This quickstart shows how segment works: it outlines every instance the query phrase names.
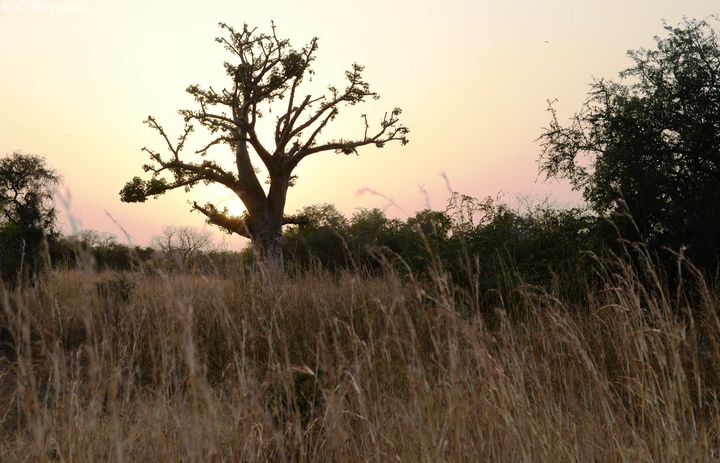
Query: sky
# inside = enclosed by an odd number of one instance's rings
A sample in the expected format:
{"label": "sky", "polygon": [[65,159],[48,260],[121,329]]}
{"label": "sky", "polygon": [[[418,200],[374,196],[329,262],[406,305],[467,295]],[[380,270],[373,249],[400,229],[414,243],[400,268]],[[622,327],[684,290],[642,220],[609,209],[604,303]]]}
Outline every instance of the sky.
{"label": "sky", "polygon": [[[580,109],[593,78],[613,78],[629,64],[625,51],[653,45],[655,35],[662,35],[663,20],[674,25],[684,17],[703,18],[720,13],[718,0],[605,0],[500,0],[368,0],[363,2],[342,0],[194,1],[136,1],[0,0],[0,156],[17,151],[40,154],[64,176],[58,197],[64,231],[95,229],[144,245],[166,225],[203,227],[203,216],[191,212],[187,200],[210,201],[239,213],[241,204],[220,188],[201,188],[189,195],[180,190],[141,204],[122,204],[118,194],[124,183],[139,174],[147,159],[141,147],[162,148],[161,139],[142,123],[151,114],[174,135],[182,128],[177,110],[194,106],[184,89],[191,83],[222,86],[226,53],[213,39],[219,35],[218,21],[241,27],[245,23],[268,32],[273,20],[280,35],[299,48],[315,36],[320,39],[311,91],[322,91],[329,85],[342,85],[345,71],[356,61],[366,67],[365,77],[382,98],[362,108],[372,122],[396,106],[403,109],[402,119],[410,131],[410,144],[361,149],[358,157],[326,153],[305,159],[298,168],[298,184],[290,190],[286,209],[289,213],[308,205],[330,202],[348,216],[357,208],[383,207],[390,216],[405,217],[425,208],[444,209],[450,190],[478,197],[499,196],[511,204],[526,197],[535,202],[548,198],[558,206],[579,205],[581,197],[560,181],[546,182],[538,173],[538,137],[548,122],[547,101],[555,98],[561,119]],[[357,112],[347,111],[324,133],[328,139],[362,135],[364,126]],[[235,249],[245,240],[215,232],[216,239]]]}

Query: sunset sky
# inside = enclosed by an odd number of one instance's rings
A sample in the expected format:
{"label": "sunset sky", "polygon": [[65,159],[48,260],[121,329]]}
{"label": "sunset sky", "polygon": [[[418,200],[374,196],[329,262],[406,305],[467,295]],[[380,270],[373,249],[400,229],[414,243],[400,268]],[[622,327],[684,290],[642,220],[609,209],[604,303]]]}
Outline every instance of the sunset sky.
{"label": "sunset sky", "polygon": [[[19,150],[43,155],[64,177],[63,196],[69,196],[70,212],[62,217],[66,232],[73,226],[123,235],[106,211],[142,245],[167,224],[203,226],[203,216],[189,212],[188,199],[209,200],[239,211],[239,202],[229,199],[229,193],[217,188],[203,188],[189,196],[180,190],[142,204],[121,204],[118,193],[126,180],[142,174],[143,146],[162,148],[161,140],[141,122],[151,113],[174,134],[181,128],[177,109],[194,107],[185,90],[188,84],[222,84],[227,53],[215,42],[219,20],[241,28],[244,22],[268,31],[273,19],[279,33],[299,48],[316,35],[320,40],[313,83],[320,90],[331,84],[342,85],[345,70],[355,61],[366,66],[366,78],[382,98],[363,109],[372,122],[397,105],[403,109],[403,120],[410,129],[410,145],[361,149],[359,157],[328,153],[305,160],[298,169],[298,185],[289,191],[288,213],[314,203],[331,202],[348,215],[356,208],[386,207],[385,198],[357,192],[366,187],[393,198],[397,205],[387,208],[388,215],[403,217],[427,206],[443,208],[448,194],[445,173],[452,189],[478,197],[499,194],[511,204],[519,197],[541,198],[550,195],[557,205],[576,204],[579,197],[562,184],[542,182],[537,173],[538,137],[548,121],[546,100],[557,98],[561,117],[580,107],[593,77],[613,77],[628,64],[627,49],[653,46],[653,35],[663,34],[662,19],[673,25],[684,17],[704,18],[720,12],[718,0],[607,0],[602,2],[583,0],[442,0],[369,0],[364,2],[336,0],[214,1],[32,1],[0,0],[0,155]],[[351,112],[326,133],[327,139],[362,135],[363,122]],[[234,237],[228,244],[237,248],[243,241]]]}

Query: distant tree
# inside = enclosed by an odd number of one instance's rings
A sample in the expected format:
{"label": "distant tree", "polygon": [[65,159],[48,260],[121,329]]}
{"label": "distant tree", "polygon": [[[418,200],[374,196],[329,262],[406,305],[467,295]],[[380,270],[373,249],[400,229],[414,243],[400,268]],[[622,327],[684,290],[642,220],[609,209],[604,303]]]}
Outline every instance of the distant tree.
{"label": "distant tree", "polygon": [[50,249],[50,255],[53,265],[66,268],[74,268],[81,264],[86,264],[94,266],[99,270],[103,269],[97,258],[108,249],[119,245],[115,236],[111,234],[87,229],[89,230],[81,230],[73,234],[66,236],[59,236],[58,239],[54,240]]}
{"label": "distant tree", "polygon": [[493,219],[493,218],[503,206],[498,203],[500,195],[495,198],[488,196],[481,200],[474,197],[456,192],[452,192],[447,201],[445,212],[451,220],[453,234],[463,233],[472,229],[477,225],[481,225]]}
{"label": "distant tree", "polygon": [[[209,223],[251,239],[256,261],[262,267],[278,269],[282,267],[281,229],[283,225],[297,221],[284,215],[287,191],[296,178],[294,172],[299,163],[308,156],[324,152],[352,154],[365,145],[381,147],[392,141],[407,143],[408,129],[399,122],[401,110],[396,108],[385,114],[376,130],[371,130],[367,117],[363,115],[364,134],[356,139],[334,139],[321,141],[320,133],[337,117],[341,107],[379,98],[363,77],[363,67],[355,63],[346,74],[347,84],[343,90],[331,86],[325,96],[301,95],[301,84],[313,75],[312,66],[318,46],[317,38],[300,50],[292,48],[289,41],[278,37],[273,24],[271,34],[259,33],[245,25],[241,31],[220,22],[225,35],[216,39],[231,54],[233,61],[223,64],[230,81],[229,86],[220,90],[191,85],[186,90],[198,103],[198,109],[181,111],[186,126],[177,141],[173,141],[157,120],[151,116],[145,122],[160,134],[169,153],[165,155],[144,147],[152,162],[142,167],[152,175],[147,181],[135,176],[120,192],[124,202],[141,202],[177,188],[188,190],[201,183],[216,183],[226,187],[236,194],[246,207],[246,213],[240,218],[209,203],[202,205],[193,202],[193,209],[205,215]],[[198,123],[213,136],[206,145],[194,153],[201,159],[197,162],[188,161],[183,152],[188,137],[193,130],[193,123]],[[235,167],[231,170],[206,157],[210,149],[219,145],[229,148]],[[273,125],[272,139],[264,140],[257,124],[263,115],[274,110],[278,114]],[[269,188],[267,193],[258,178],[258,170],[250,154],[257,157],[269,174]]]}
{"label": "distant tree", "polygon": [[369,247],[377,246],[381,245],[383,235],[385,235],[390,226],[390,221],[381,209],[375,208],[373,209],[359,209],[352,215],[348,229],[348,234],[357,250],[362,252]]}
{"label": "distant tree", "polygon": [[184,270],[190,269],[200,255],[211,250],[213,246],[212,240],[208,231],[191,227],[183,226],[166,226],[162,228],[161,233],[152,238],[151,245],[165,254],[165,256]]}
{"label": "distant tree", "polygon": [[40,155],[15,153],[0,159],[0,244],[0,262],[2,277],[8,281],[15,282],[18,277],[33,277],[41,264],[45,240],[56,235],[56,214],[53,199],[53,192],[60,179],[59,175],[47,166],[44,159]]}
{"label": "distant tree", "polygon": [[359,209],[352,216],[347,230],[347,234],[350,248],[353,254],[355,263],[362,267],[371,268],[377,267],[377,252],[389,251],[398,253],[402,240],[407,237],[401,233],[403,222],[397,219],[389,219],[382,210],[375,208],[373,209]]}
{"label": "distant tree", "polygon": [[677,26],[666,26],[666,37],[656,37],[656,48],[628,51],[632,65],[620,73],[620,81],[598,80],[592,84],[588,100],[566,127],[562,125],[552,104],[550,110],[552,117],[550,124],[540,138],[542,143],[541,168],[548,176],[569,179],[576,190],[582,191],[586,200],[599,214],[630,213],[640,233],[651,244],[676,248],[688,244],[692,256],[704,265],[716,266],[720,243],[720,45],[717,32],[708,21],[686,20]]}
{"label": "distant tree", "polygon": [[303,223],[286,231],[283,236],[284,255],[286,262],[292,263],[294,267],[306,268],[312,263],[316,262],[328,269],[338,269],[346,266],[347,250],[348,245],[346,230],[348,225],[347,220],[333,204],[321,204],[304,207],[296,216],[303,218]]}
{"label": "distant tree", "polygon": [[82,230],[68,236],[59,236],[50,243],[50,257],[53,265],[60,268],[74,268],[90,266],[96,271],[113,270],[119,271],[151,269],[152,260],[156,252],[152,247],[131,246],[118,242],[117,237],[110,233],[91,230]]}
{"label": "distant tree", "polygon": [[87,229],[88,230],[82,230],[67,238],[78,243],[82,246],[88,248],[108,247],[117,244],[117,237],[110,233]]}
{"label": "distant tree", "polygon": [[408,218],[406,224],[415,231],[420,233],[430,240],[439,241],[445,240],[449,237],[453,224],[452,218],[446,212],[427,210],[418,211],[413,217]]}
{"label": "distant tree", "polygon": [[347,220],[338,210],[334,204],[323,203],[315,205],[307,206],[301,209],[295,216],[302,219],[301,226],[308,227],[327,227],[339,232],[347,227]]}

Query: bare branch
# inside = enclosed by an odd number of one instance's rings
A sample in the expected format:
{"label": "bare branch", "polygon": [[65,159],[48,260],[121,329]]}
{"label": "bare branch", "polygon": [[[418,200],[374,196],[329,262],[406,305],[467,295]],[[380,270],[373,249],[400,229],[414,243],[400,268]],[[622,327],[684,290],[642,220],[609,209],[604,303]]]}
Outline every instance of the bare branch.
{"label": "bare branch", "polygon": [[[401,112],[400,108],[395,108],[391,113],[390,117],[386,114],[381,123],[380,130],[374,135],[370,137],[367,136],[367,125],[366,126],[366,136],[361,140],[338,140],[317,146],[304,146],[298,149],[288,163],[291,170],[295,168],[300,161],[309,155],[325,151],[333,151],[338,153],[347,154],[357,153],[357,148],[368,145],[374,145],[377,147],[383,147],[387,142],[398,141],[403,145],[407,144],[408,140],[407,136],[409,132],[407,128],[399,123],[399,116]],[[314,133],[311,138],[317,135]],[[365,120],[367,124],[367,119],[363,116]]]}

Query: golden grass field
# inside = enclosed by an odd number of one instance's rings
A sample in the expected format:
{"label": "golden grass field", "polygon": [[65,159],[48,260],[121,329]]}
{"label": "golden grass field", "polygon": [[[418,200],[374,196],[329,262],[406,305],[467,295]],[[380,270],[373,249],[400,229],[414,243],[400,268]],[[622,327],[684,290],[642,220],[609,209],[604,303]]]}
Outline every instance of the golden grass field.
{"label": "golden grass field", "polygon": [[720,382],[720,295],[695,274],[685,277],[693,298],[681,288],[668,289],[649,265],[639,273],[619,259],[609,262],[593,290],[580,281],[563,283],[586,293],[585,303],[570,302],[557,294],[518,283],[492,304],[470,291],[464,293],[441,277],[422,282],[390,274],[381,278],[348,274],[335,278],[316,272],[263,286],[244,275],[206,277],[133,273],[120,276],[82,271],[56,271],[35,287],[2,292],[5,329],[0,360],[0,461],[96,462],[101,461],[343,461],[412,462],[717,461],[720,457],[720,410],[717,393]]}

